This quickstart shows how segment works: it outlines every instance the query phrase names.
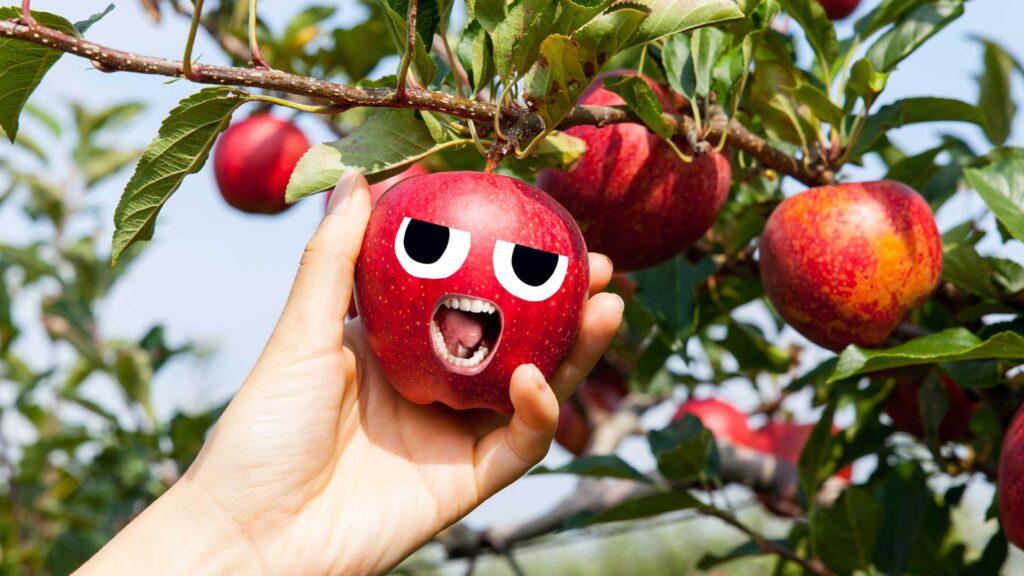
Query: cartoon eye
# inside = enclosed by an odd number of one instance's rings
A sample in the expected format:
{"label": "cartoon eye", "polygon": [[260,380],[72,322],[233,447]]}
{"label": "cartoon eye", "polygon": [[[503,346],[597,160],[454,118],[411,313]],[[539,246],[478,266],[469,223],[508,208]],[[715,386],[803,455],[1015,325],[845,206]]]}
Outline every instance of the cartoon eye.
{"label": "cartoon eye", "polygon": [[493,255],[493,264],[496,277],[503,287],[515,296],[527,301],[538,302],[548,299],[560,289],[566,276],[568,268],[568,260],[566,256],[535,249],[497,239]]}
{"label": "cartoon eye", "polygon": [[412,276],[425,279],[445,279],[458,271],[465,261],[470,250],[471,238],[468,232],[460,230],[405,217],[400,225],[395,242],[395,253],[403,268]]}

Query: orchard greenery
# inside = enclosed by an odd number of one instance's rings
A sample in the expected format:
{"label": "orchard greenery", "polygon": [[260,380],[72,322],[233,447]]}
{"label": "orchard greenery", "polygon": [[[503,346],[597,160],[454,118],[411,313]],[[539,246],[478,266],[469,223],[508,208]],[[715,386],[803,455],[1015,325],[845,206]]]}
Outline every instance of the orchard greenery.
{"label": "orchard greenery", "polygon": [[[255,17],[256,1],[141,0],[149,15],[191,19],[191,35],[210,34],[234,65],[208,66],[183,37],[181,61],[127,53],[88,40],[113,7],[94,15],[70,5],[59,15],[0,7],[0,127],[13,145],[3,152],[0,208],[19,209],[34,235],[0,240],[0,417],[28,424],[33,442],[0,449],[0,573],[67,573],[96,550],[187,468],[219,411],[158,419],[149,399],[149,384],[171,358],[195,353],[193,345],[167,343],[160,325],[138,338],[112,338],[102,330],[99,305],[159,229],[159,211],[190,176],[202,169],[218,136],[236,119],[256,109],[280,106],[316,116],[338,136],[315,146],[300,160],[287,189],[290,202],[329,189],[345,169],[356,168],[376,183],[420,162],[435,170],[490,170],[532,181],[541,168],[575,166],[587,146],[564,131],[573,126],[641,122],[687,159],[714,150],[728,153],[734,174],[730,195],[712,231],[674,259],[612,283],[627,301],[627,323],[605,360],[628,376],[630,388],[616,417],[635,416],[699,385],[745,382],[764,399],[760,412],[778,422],[786,419],[781,402],[802,391],[821,415],[797,463],[778,462],[794,479],[791,492],[748,481],[769,511],[795,518],[786,538],[769,540],[705,494],[734,481],[730,445],[689,415],[647,435],[657,470],[639,471],[613,453],[625,430],[609,447],[596,440],[570,465],[537,473],[575,474],[592,491],[595,476],[633,485],[624,498],[595,498],[549,529],[636,520],[682,509],[716,518],[737,529],[745,540],[729,553],[693,559],[701,569],[768,556],[778,573],[995,574],[1007,559],[1008,545],[1001,528],[979,553],[969,554],[952,520],[972,476],[995,482],[1002,438],[1020,402],[1024,350],[1024,266],[977,247],[1024,241],[1024,151],[1007,145],[1017,109],[1011,92],[1024,67],[996,42],[978,38],[983,54],[975,103],[927,95],[892,101],[882,95],[907,58],[965,13],[965,0],[866,0],[859,19],[841,33],[818,2],[801,0],[468,0],[457,19],[448,0],[365,0],[366,20],[344,28],[335,26],[336,4],[309,5],[280,30]],[[995,227],[978,217],[943,231],[944,270],[940,288],[878,348],[849,347],[819,363],[808,363],[809,350],[777,339],[783,323],[765,302],[756,255],[757,242],[788,178],[811,187],[843,180],[845,166],[880,161],[887,178],[908,184],[936,211],[962,191],[974,189],[995,216]],[[30,102],[34,92],[46,89],[46,73],[60,57],[80,57],[100,71],[157,75],[205,85],[167,113],[159,132],[144,151],[107,144],[142,108],[132,103],[101,109],[44,110]],[[613,69],[635,69],[686,98],[667,110],[645,81],[610,79],[604,85],[621,96],[625,106],[578,106],[578,101],[600,72]],[[976,127],[986,143],[982,148],[950,134],[924,152],[905,152],[889,135],[906,125],[953,121]],[[924,434],[918,439],[898,432],[882,414],[888,398],[904,373],[915,373]],[[968,441],[942,444],[938,433],[951,401],[941,381],[946,375],[975,403]],[[102,225],[88,209],[90,190],[114,177],[128,182],[115,213],[112,243],[97,241]],[[17,311],[32,306],[56,353],[46,366],[24,359],[19,342],[26,329]],[[119,385],[122,406],[103,406],[82,393],[82,384],[95,376]],[[869,455],[875,463],[868,476],[825,496],[836,472]],[[494,546],[483,537],[456,545],[448,533],[439,539],[451,557],[472,556]],[[833,418],[840,410],[855,413],[854,424],[833,435]],[[575,399],[587,425],[612,431]],[[769,326],[751,323],[740,309],[770,318]],[[252,64],[257,46],[267,66]],[[70,158],[54,158],[57,148],[70,150]]]}

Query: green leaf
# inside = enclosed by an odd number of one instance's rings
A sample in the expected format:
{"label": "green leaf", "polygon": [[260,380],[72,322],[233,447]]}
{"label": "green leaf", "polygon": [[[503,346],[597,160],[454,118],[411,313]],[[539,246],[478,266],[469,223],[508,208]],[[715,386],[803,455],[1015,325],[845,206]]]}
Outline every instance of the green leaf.
{"label": "green leaf", "polygon": [[493,48],[490,36],[477,20],[472,20],[463,32],[456,47],[456,54],[468,76],[474,92],[478,92],[489,85],[495,74],[493,55]]}
{"label": "green leaf", "polygon": [[1010,135],[1017,108],[1013,98],[1011,75],[1015,69],[1020,69],[1019,65],[1010,54],[995,42],[978,39],[984,47],[984,70],[977,78],[979,86],[979,96],[978,107],[986,117],[985,132],[990,142],[997,146],[1005,144]]}
{"label": "green leaf", "polygon": [[691,55],[691,43],[689,34],[677,34],[667,38],[662,51],[662,61],[668,83],[672,90],[690,100],[695,99],[696,89],[696,73],[694,69],[694,60]]}
{"label": "green leaf", "polygon": [[286,194],[287,201],[292,202],[333,187],[346,169],[353,168],[361,171],[372,182],[381,181],[403,170],[409,165],[441,149],[464,144],[469,141],[457,140],[437,143],[424,122],[416,116],[414,110],[394,109],[379,109],[370,113],[361,125],[344,138],[335,142],[314,146],[300,160],[291,177]]}
{"label": "green leaf", "polygon": [[776,373],[787,373],[790,367],[790,354],[785,350],[770,343],[756,326],[749,324],[738,322],[730,317],[727,335],[722,345],[733,355],[737,362],[741,371],[766,371]]}
{"label": "green leaf", "polygon": [[[423,0],[417,2],[416,34],[412,66],[417,73],[422,83],[427,86],[432,83],[437,70],[437,66],[431,55],[432,42],[437,29],[438,23],[441,17],[437,0]],[[408,33],[407,18],[409,0],[378,0],[380,6],[383,11],[394,41],[399,53],[405,53]]]}
{"label": "green leaf", "polygon": [[913,549],[913,542],[917,536],[928,529],[926,513],[929,507],[935,507],[934,497],[926,482],[927,478],[919,465],[913,462],[902,462],[886,477],[885,482],[876,488],[877,501],[882,505],[885,512],[885,520],[880,527],[880,532],[875,544],[874,557],[876,567],[884,574],[904,574]]}
{"label": "green leaf", "polygon": [[664,36],[739,19],[745,16],[733,0],[641,0],[639,3],[650,8],[650,16],[644,20],[630,40],[628,46],[640,45]]}
{"label": "green leaf", "polygon": [[968,182],[981,196],[1003,226],[1018,240],[1024,241],[1024,160],[1012,160],[993,164],[981,169],[966,169],[964,174]]}
{"label": "green leaf", "polygon": [[147,353],[143,350],[135,346],[122,346],[116,352],[113,372],[127,398],[134,402],[145,405],[149,403],[150,393],[150,385],[153,373],[153,369]]}
{"label": "green leaf", "polygon": [[203,166],[216,139],[227,127],[234,111],[247,100],[248,93],[234,88],[217,87],[205,89],[181,101],[164,120],[156,138],[148,146],[122,196],[114,214],[115,231],[113,237],[112,262],[116,263],[126,249],[136,242],[152,239],[157,214],[170,196],[179,188],[185,177],[199,171]]}
{"label": "green leaf", "polygon": [[666,124],[662,116],[664,110],[660,101],[654,92],[644,79],[638,76],[629,76],[622,78],[610,78],[605,81],[605,87],[620,96],[631,110],[637,114],[647,127],[664,139],[670,140],[674,134],[674,130]]}
{"label": "green leaf", "polygon": [[513,156],[505,159],[504,164],[518,173],[533,174],[545,168],[556,168],[563,171],[572,170],[585,153],[587,148],[585,141],[564,132],[555,131],[549,134],[542,140],[534,145],[529,156],[523,159],[517,159]]}
{"label": "green leaf", "polygon": [[[0,37],[0,127],[13,144],[18,133],[20,113],[32,93],[40,83],[43,77],[64,53],[51,48],[6,37]],[[75,27],[62,17],[47,13],[33,11],[32,14],[39,24],[76,37],[80,35]],[[0,7],[0,20],[9,20],[19,18],[22,12],[16,7]]]}
{"label": "green leaf", "polygon": [[716,28],[701,28],[691,33],[691,52],[696,80],[695,93],[698,98],[707,98],[711,91],[715,66],[723,52],[728,48],[728,42],[724,32]]}
{"label": "green leaf", "polygon": [[524,81],[526,92],[524,98],[530,106],[545,122],[545,129],[552,129],[557,126],[575,104],[587,86],[589,81],[581,65],[578,45],[568,37],[556,34],[546,38],[541,45],[536,64],[531,68]]}
{"label": "green leaf", "polygon": [[813,540],[817,545],[816,549],[822,560],[831,568],[840,573],[849,573],[856,569],[866,570],[870,567],[877,535],[885,519],[885,510],[871,495],[865,488],[852,487],[842,493],[832,508],[817,508],[811,519],[810,528]]}
{"label": "green leaf", "polygon": [[813,495],[817,493],[821,483],[834,473],[837,456],[832,429],[837,402],[833,400],[827,406],[819,418],[801,453],[798,467],[801,487],[806,494]]}
{"label": "green leaf", "polygon": [[999,258],[988,258],[987,260],[992,269],[993,273],[992,279],[1000,288],[1003,293],[1012,295],[1024,291],[1024,267],[1010,260]]}
{"label": "green leaf", "polygon": [[904,14],[920,5],[933,0],[883,0],[869,13],[857,20],[855,24],[855,30],[859,38],[865,39],[900,19]]}
{"label": "green leaf", "polygon": [[964,8],[964,0],[936,0],[922,4],[913,10],[904,13],[893,27],[879,38],[869,49],[867,55],[876,70],[885,73],[891,72],[900,62],[912,53],[931,37],[963,14]]}
{"label": "green leaf", "polygon": [[595,455],[582,457],[556,469],[551,469],[544,466],[539,466],[531,471],[530,475],[565,474],[571,474],[579,476],[619,478],[649,483],[650,481],[646,476],[615,455]]}
{"label": "green leaf", "polygon": [[967,244],[952,247],[945,253],[943,261],[943,278],[980,296],[995,299],[999,298],[992,282],[992,269],[989,263],[979,255],[974,246]]}
{"label": "green leaf", "polygon": [[880,370],[908,366],[970,360],[1005,359],[1024,359],[1024,337],[1014,332],[999,332],[984,342],[965,328],[952,328],[939,333],[915,339],[892,348],[873,350],[850,346],[842,352],[836,367],[828,382],[833,383],[847,378]]}
{"label": "green leaf", "polygon": [[73,25],[80,34],[84,34],[90,28],[115,9],[115,4],[109,4],[105,10],[95,14],[86,20],[77,22]]}
{"label": "green leaf", "polygon": [[632,275],[638,284],[637,297],[671,332],[679,334],[684,337],[691,333],[698,319],[696,304],[696,288],[704,283],[715,271],[717,267],[711,259],[707,258],[694,265],[680,255],[667,262],[652,268],[636,272]]}
{"label": "green leaf", "polygon": [[595,77],[614,55],[627,47],[641,24],[650,14],[649,8],[640,3],[624,2],[595,18],[571,36],[579,46],[580,61],[588,77]]}
{"label": "green leaf", "polygon": [[883,107],[869,117],[861,136],[857,144],[857,150],[861,153],[872,148],[889,130],[917,123],[947,121],[972,123],[980,127],[984,126],[985,118],[975,105],[952,99],[929,97],[916,97],[897,101]]}
{"label": "green leaf", "polygon": [[853,96],[858,96],[873,103],[875,97],[884,90],[889,75],[875,71],[869,59],[863,58],[854,63],[851,69],[849,79],[846,86],[848,105],[852,108],[854,101]]}
{"label": "green leaf", "polygon": [[[499,77],[506,82],[510,82],[527,73],[540,56],[541,46],[552,30],[560,0],[519,0],[510,6],[507,16],[496,26],[491,34],[494,50],[495,65]],[[568,56],[560,60],[569,60]]]}
{"label": "green leaf", "polygon": [[[731,550],[721,555],[710,553],[705,555],[697,564],[697,568],[703,571],[709,571],[718,566],[736,560],[762,556],[766,554],[765,550],[756,542],[752,541],[748,541],[737,546]],[[770,542],[775,546],[786,549],[790,548],[789,543],[783,540],[774,540]]]}
{"label": "green leaf", "polygon": [[830,68],[838,56],[839,48],[835,28],[819,2],[803,0],[778,0],[785,12],[791,16],[801,27],[804,31],[808,41],[822,65]]}
{"label": "green leaf", "polygon": [[842,125],[844,118],[842,110],[831,101],[828,96],[820,89],[810,84],[802,83],[797,89],[794,94],[798,101],[806,105],[814,114],[818,119],[837,127]]}
{"label": "green leaf", "polygon": [[631,500],[598,514],[592,519],[592,523],[598,523],[631,520],[659,515],[669,512],[691,509],[700,508],[704,505],[688,492],[680,491],[671,491],[644,496]]}
{"label": "green leaf", "polygon": [[682,418],[672,422],[665,428],[650,432],[648,438],[652,453],[656,458],[659,472],[668,480],[682,482],[706,479],[716,475],[719,462],[714,436],[702,424],[698,418],[688,414]]}

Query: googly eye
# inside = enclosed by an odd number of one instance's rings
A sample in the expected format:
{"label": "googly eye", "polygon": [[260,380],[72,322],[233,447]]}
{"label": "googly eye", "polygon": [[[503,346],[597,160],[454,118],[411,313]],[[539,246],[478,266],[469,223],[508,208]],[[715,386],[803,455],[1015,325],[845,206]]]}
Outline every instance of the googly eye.
{"label": "googly eye", "polygon": [[415,277],[425,279],[441,279],[449,277],[459,270],[469,254],[471,238],[468,232],[410,218],[405,216],[396,235],[395,248],[396,256],[406,272]]}
{"label": "googly eye", "polygon": [[548,299],[560,289],[566,277],[568,268],[568,257],[504,241],[497,240],[493,254],[493,264],[496,276],[500,284],[513,295],[527,301],[538,302]]}

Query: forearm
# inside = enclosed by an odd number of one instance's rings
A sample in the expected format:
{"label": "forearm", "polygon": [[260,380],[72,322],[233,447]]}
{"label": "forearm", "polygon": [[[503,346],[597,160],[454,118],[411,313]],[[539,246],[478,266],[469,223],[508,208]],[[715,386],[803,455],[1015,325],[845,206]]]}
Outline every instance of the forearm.
{"label": "forearm", "polygon": [[205,492],[183,479],[136,518],[96,555],[75,573],[81,576],[131,574],[262,574],[262,568],[256,551],[231,521],[223,515]]}

